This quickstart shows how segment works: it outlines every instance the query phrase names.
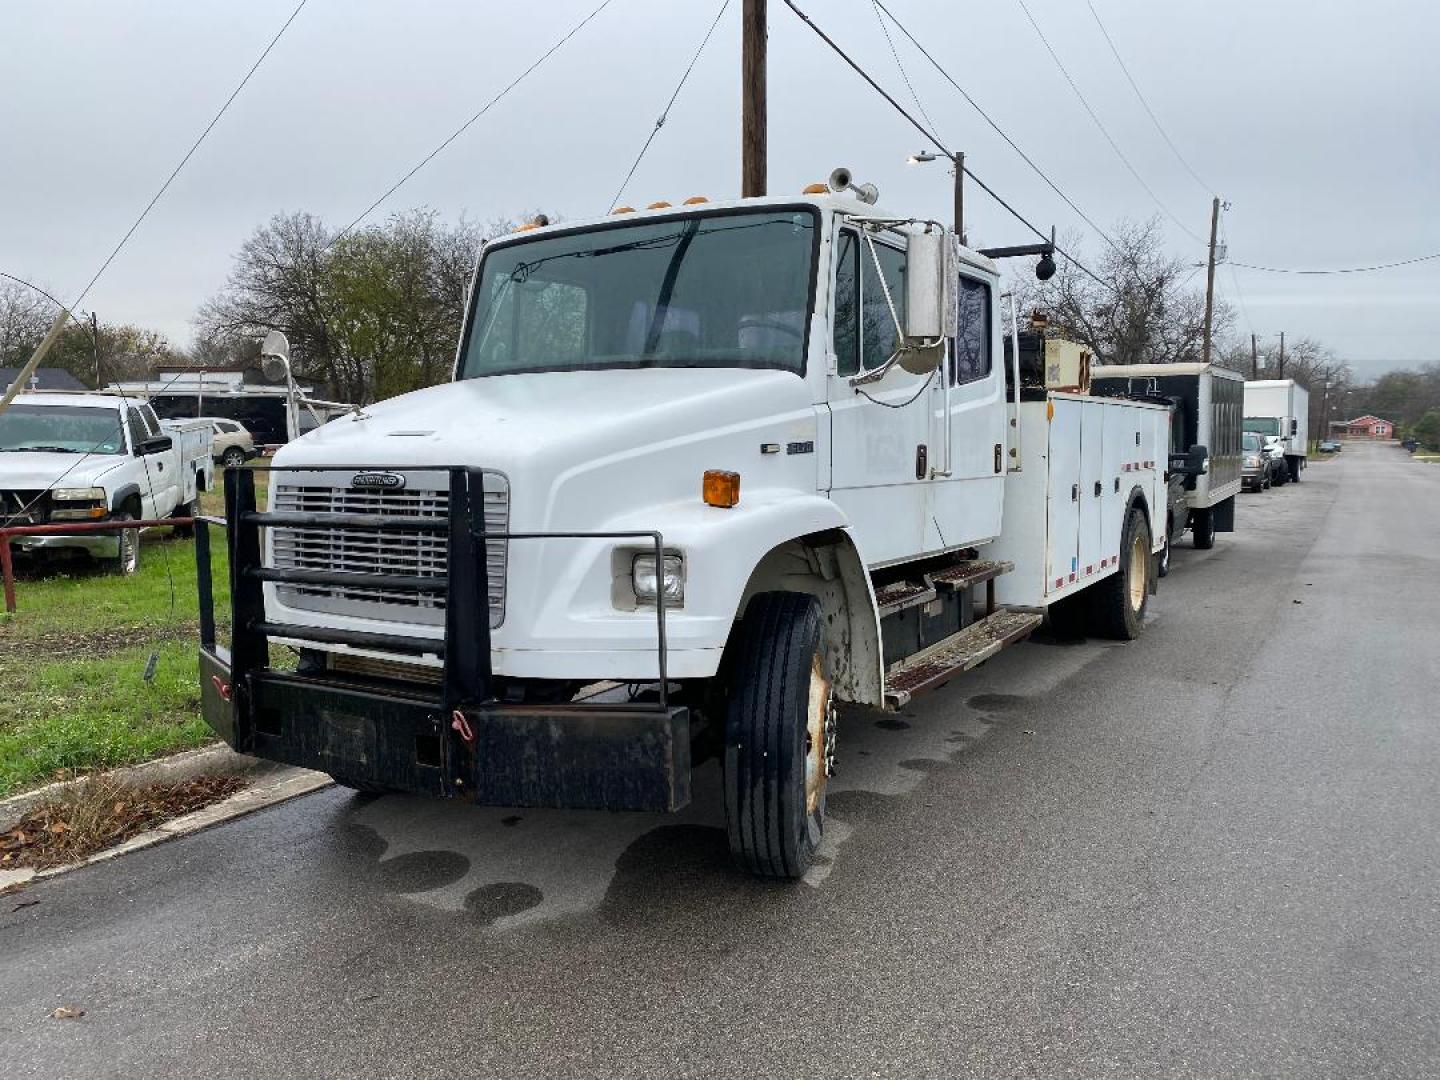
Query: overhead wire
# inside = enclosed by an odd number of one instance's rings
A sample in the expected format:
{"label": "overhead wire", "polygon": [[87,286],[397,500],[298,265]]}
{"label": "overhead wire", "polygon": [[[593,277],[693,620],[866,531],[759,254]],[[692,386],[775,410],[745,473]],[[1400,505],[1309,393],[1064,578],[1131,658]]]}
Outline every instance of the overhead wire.
{"label": "overhead wire", "polygon": [[971,95],[889,9],[882,0],[871,0],[875,5],[901,32],[931,65],[965,100],[976,112],[1015,152],[1040,179],[1086,224],[1111,248],[1118,251],[1119,247],[1106,231],[1102,228],[1060,188]]}
{"label": "overhead wire", "polygon": [[716,15],[690,60],[675,88],[612,199],[607,210],[613,210],[618,204],[625,190],[659,132],[666,122],[669,114],[710,39],[729,5],[730,0],[723,0]]}
{"label": "overhead wire", "polygon": [[[930,144],[954,162],[955,156],[936,135],[910,113],[803,11],[791,0],[784,0],[785,4],[800,19],[898,113],[928,140]],[[964,174],[1012,216],[1042,240],[1049,242],[1052,238],[1032,223],[972,171],[968,165],[963,167]],[[1104,288],[1114,291],[1114,287],[1105,281],[1057,244],[1053,250]]]}
{"label": "overhead wire", "polygon": [[1034,18],[1024,0],[1016,0],[1039,39],[1072,91],[1118,158],[1159,209],[1183,232],[1197,243],[1204,245],[1206,242],[1184,223],[1158,196],[1130,161],[1083,94]]}
{"label": "overhead wire", "polygon": [[497,93],[481,108],[452,132],[368,206],[326,244],[327,250],[348,234],[361,222],[502,100],[611,4],[614,0],[604,0],[599,4]]}
{"label": "overhead wire", "polygon": [[1161,123],[1120,54],[1110,34],[1091,1],[1086,0],[1090,12],[1106,41],[1112,54],[1129,84],[1158,132],[1178,161],[1201,188],[1212,195],[1216,189],[1204,181],[1181,153]]}
{"label": "overhead wire", "polygon": [[1233,261],[1233,266],[1255,271],[1270,273],[1313,276],[1366,273],[1387,270],[1431,261],[1440,259],[1439,252],[1392,262],[1365,266],[1338,268],[1321,268],[1313,269],[1272,267]]}
{"label": "overhead wire", "polygon": [[99,279],[108,268],[204,141],[215,127],[309,1],[300,0],[295,7],[224,102],[104,261],[74,301],[69,306],[69,310],[78,307]]}
{"label": "overhead wire", "polygon": [[932,130],[938,130],[938,126],[929,115],[915,88],[901,59],[888,26],[882,13],[879,0],[871,0],[872,8],[884,36],[897,69],[921,115]]}

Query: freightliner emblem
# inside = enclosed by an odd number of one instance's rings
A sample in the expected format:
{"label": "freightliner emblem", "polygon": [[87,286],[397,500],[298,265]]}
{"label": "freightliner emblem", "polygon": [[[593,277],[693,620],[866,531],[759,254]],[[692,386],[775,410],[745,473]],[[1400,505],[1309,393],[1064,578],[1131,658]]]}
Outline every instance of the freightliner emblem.
{"label": "freightliner emblem", "polygon": [[370,489],[397,490],[405,487],[406,479],[403,475],[387,472],[362,472],[354,475],[350,484],[351,488]]}

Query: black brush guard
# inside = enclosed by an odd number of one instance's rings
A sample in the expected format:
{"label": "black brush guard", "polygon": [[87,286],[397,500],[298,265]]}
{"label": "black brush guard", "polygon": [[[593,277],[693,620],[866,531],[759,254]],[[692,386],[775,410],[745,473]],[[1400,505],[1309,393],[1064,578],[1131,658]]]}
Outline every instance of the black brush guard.
{"label": "black brush guard", "polygon": [[[225,492],[232,614],[230,649],[217,644],[212,585],[210,525],[226,526],[217,519],[196,519],[202,701],[206,721],[229,745],[246,754],[327,772],[354,786],[461,798],[483,805],[675,811],[690,799],[690,720],[687,708],[669,704],[664,596],[656,604],[657,700],[519,706],[494,699],[485,540],[644,540],[655,548],[657,572],[663,567],[664,545],[660,532],[485,533],[483,472],[465,467],[425,467],[449,475],[448,517],[261,511],[256,506],[255,472],[367,472],[392,466],[246,467],[225,472]],[[262,527],[447,533],[447,571],[444,577],[273,568],[262,565]],[[264,582],[444,593],[446,616],[444,640],[280,623],[265,618]],[[444,671],[438,687],[329,671],[314,673],[281,671],[270,666],[270,638],[343,645],[389,654],[441,656]]]}

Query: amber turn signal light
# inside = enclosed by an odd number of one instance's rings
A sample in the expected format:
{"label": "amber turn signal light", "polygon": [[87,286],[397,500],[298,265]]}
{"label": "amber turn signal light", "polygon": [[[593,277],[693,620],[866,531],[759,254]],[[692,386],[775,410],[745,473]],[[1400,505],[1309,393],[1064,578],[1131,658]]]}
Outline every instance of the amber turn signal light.
{"label": "amber turn signal light", "polygon": [[740,473],[721,470],[708,470],[703,474],[702,493],[703,501],[708,505],[720,508],[731,508],[738,504],[740,493]]}

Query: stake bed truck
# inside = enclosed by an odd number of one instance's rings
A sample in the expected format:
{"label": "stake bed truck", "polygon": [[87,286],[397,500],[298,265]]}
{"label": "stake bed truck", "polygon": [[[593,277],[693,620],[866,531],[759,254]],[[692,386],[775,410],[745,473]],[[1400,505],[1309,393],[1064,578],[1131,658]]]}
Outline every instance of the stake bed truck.
{"label": "stake bed truck", "polygon": [[[273,461],[268,508],[256,507],[253,470],[226,474],[233,631],[229,649],[216,643],[208,584],[209,539],[201,531],[202,677],[206,718],[226,741],[244,752],[326,771],[350,787],[412,791],[494,805],[674,810],[689,801],[692,764],[712,755],[721,758],[730,843],[739,862],[761,876],[798,877],[808,867],[824,829],[827,785],[838,755],[836,702],[891,709],[1027,636],[1055,604],[1083,614],[1094,632],[1129,639],[1139,634],[1163,540],[1169,417],[1165,406],[1072,393],[1006,391],[996,264],[939,227],[831,193],[622,212],[597,222],[530,228],[486,245],[478,261],[452,382],[363,408],[288,444]],[[277,644],[299,651],[296,671],[270,665]]]}

